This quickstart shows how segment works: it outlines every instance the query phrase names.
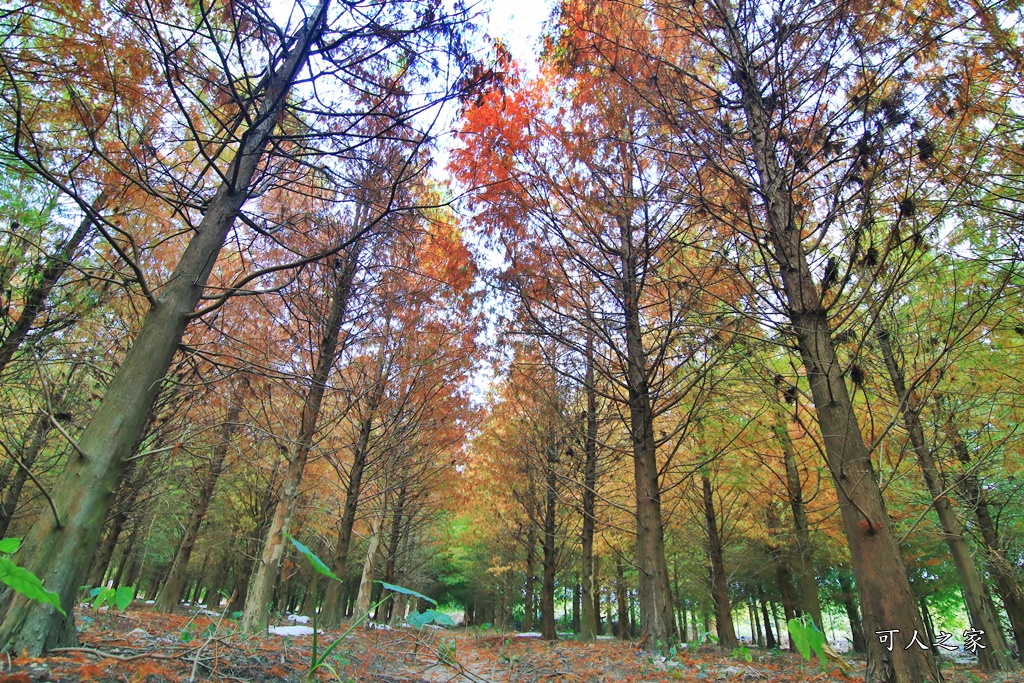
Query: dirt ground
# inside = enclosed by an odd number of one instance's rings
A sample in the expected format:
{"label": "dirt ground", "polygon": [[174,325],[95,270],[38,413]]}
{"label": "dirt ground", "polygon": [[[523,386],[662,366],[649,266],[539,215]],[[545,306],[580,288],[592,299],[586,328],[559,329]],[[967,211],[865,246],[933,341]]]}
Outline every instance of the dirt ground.
{"label": "dirt ground", "polygon": [[[707,682],[862,683],[865,663],[855,657],[847,658],[852,672],[846,677],[834,666],[825,674],[817,663],[811,664],[788,652],[750,650],[750,661],[714,647],[679,651],[671,657],[644,651],[630,643],[603,639],[591,644],[567,640],[550,643],[513,634],[477,633],[460,630],[391,630],[358,628],[335,650],[317,676],[320,681],[387,683],[512,683],[654,682],[669,681]],[[79,617],[81,646],[38,659],[22,657],[0,660],[0,683],[60,682],[147,683],[218,681],[269,682],[304,681],[308,672],[313,637],[247,636],[238,632],[232,620],[201,615],[174,615],[154,613],[141,608],[120,612],[89,612]],[[1007,683],[1024,681],[1024,675],[990,676],[973,667],[943,663],[943,673],[948,683]],[[331,631],[319,638],[320,652],[341,633]]]}

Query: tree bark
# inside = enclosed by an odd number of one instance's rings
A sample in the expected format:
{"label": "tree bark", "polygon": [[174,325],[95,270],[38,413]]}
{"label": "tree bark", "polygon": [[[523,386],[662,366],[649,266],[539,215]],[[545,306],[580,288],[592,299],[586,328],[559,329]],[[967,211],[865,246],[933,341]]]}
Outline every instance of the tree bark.
{"label": "tree bark", "polygon": [[356,273],[361,245],[357,243],[350,248],[341,271],[337,273],[330,309],[303,405],[300,428],[293,452],[289,459],[282,485],[280,498],[263,544],[261,555],[250,583],[240,627],[245,632],[265,632],[268,624],[268,609],[273,593],[273,588],[285,550],[285,537],[290,531],[299,496],[301,481],[317,430],[322,402],[326,391],[328,378],[336,360],[340,332],[351,296]]}
{"label": "tree bark", "polygon": [[370,612],[373,582],[378,556],[378,551],[380,543],[381,529],[386,512],[386,502],[385,507],[374,517],[371,526],[371,533],[366,557],[363,568],[354,610],[354,614],[361,616]]}
{"label": "tree bark", "polygon": [[979,650],[979,665],[987,671],[1008,671],[1016,668],[1003,636],[1002,626],[984,586],[984,581],[977,569],[962,533],[962,528],[945,490],[944,479],[927,444],[920,418],[920,407],[914,395],[907,389],[903,370],[895,356],[890,332],[879,324],[876,337],[903,414],[904,422],[941,526],[945,540],[956,565],[972,626],[986,633],[986,647]]}
{"label": "tree bark", "polygon": [[582,495],[583,518],[582,523],[582,565],[581,569],[582,611],[580,623],[580,641],[591,641],[596,637],[598,630],[598,620],[599,608],[595,608],[595,574],[594,543],[596,500],[597,458],[597,438],[598,434],[596,389],[594,385],[594,367],[593,334],[588,330],[586,340],[586,366],[584,382],[586,397],[586,432],[584,474],[584,484]]}
{"label": "tree bark", "polygon": [[796,460],[796,454],[788,429],[785,413],[780,403],[775,400],[776,418],[775,431],[782,447],[786,472],[787,491],[794,522],[796,545],[794,556],[799,589],[801,609],[810,616],[820,631],[823,627],[817,581],[814,569],[808,522],[803,497],[803,489]]}
{"label": "tree bark", "polygon": [[[966,501],[975,510],[975,515],[985,548],[989,570],[996,583],[996,586],[1013,630],[1019,656],[1024,657],[1024,593],[1018,580],[1016,570],[1008,558],[999,536],[998,530],[989,510],[980,481],[976,474],[969,469],[959,482],[959,487]],[[971,459],[967,446],[950,421],[946,423],[945,430],[953,445],[953,450],[959,461],[967,468],[971,468]]]}
{"label": "tree bark", "polygon": [[617,619],[618,637],[621,639],[629,639],[629,617],[628,610],[629,606],[628,595],[624,573],[624,566],[621,558],[617,558],[616,563],[616,586],[615,588],[617,600]]}
{"label": "tree bark", "polygon": [[140,436],[158,392],[226,238],[249,193],[249,188],[296,75],[306,62],[310,47],[320,32],[329,0],[323,0],[294,38],[279,70],[267,73],[268,86],[253,125],[242,134],[242,142],[195,233],[148,314],[123,363],[112,380],[99,407],[78,441],[83,457],[74,453],[50,492],[62,515],[59,524],[52,515],[40,515],[22,544],[32,554],[19,563],[42,579],[45,586],[59,595],[65,616],[52,607],[17,594],[8,606],[0,626],[0,650],[37,656],[50,648],[77,645],[73,614],[75,597],[87,574],[102,522],[125,466]]}
{"label": "tree bark", "polygon": [[764,626],[766,642],[766,648],[771,649],[778,647],[778,642],[772,630],[768,609],[765,598],[763,586],[759,586],[759,596],[761,615]]}
{"label": "tree bark", "polygon": [[622,273],[621,286],[626,348],[626,378],[636,495],[637,555],[641,637],[652,646],[669,643],[675,634],[661,510],[660,487],[648,362],[644,346],[640,310],[640,290],[638,258],[633,240],[630,216],[616,216],[620,233],[619,247]]}
{"label": "tree bark", "polygon": [[866,652],[866,641],[860,617],[855,600],[854,590],[848,573],[843,569],[839,569],[838,574],[841,593],[839,597],[844,606],[851,627],[852,645],[853,650],[857,652]]}
{"label": "tree bark", "polygon": [[534,626],[535,600],[535,584],[536,542],[535,531],[533,523],[529,521],[527,532],[527,547],[524,608],[524,631],[531,632]]}
{"label": "tree bark", "polygon": [[540,604],[541,620],[541,638],[545,640],[557,640],[555,625],[554,606],[556,563],[556,552],[555,535],[556,529],[557,477],[558,449],[557,443],[548,443],[545,473],[545,503],[542,534],[543,563],[542,570],[542,583]]}
{"label": "tree bark", "polygon": [[155,601],[154,611],[163,612],[171,612],[180,602],[186,579],[187,568],[202,524],[206,516],[218,480],[224,469],[224,463],[230,448],[232,437],[238,427],[240,408],[235,402],[228,410],[225,419],[219,430],[219,441],[214,447],[209,468],[202,482],[183,535],[179,542],[170,570]]}
{"label": "tree bark", "polygon": [[728,587],[724,564],[723,551],[714,506],[711,483],[707,475],[702,472],[701,476],[706,525],[708,537],[708,550],[711,562],[712,586],[712,597],[714,603],[719,645],[729,651],[738,646],[738,642],[732,618],[732,610],[728,594]]}
{"label": "tree bark", "polygon": [[[722,49],[731,57],[734,79],[738,85],[757,172],[758,193],[765,203],[767,231],[779,269],[783,295],[809,383],[849,545],[867,632],[897,629],[902,633],[923,632],[923,625],[900,552],[842,372],[819,289],[811,273],[802,242],[803,234],[795,218],[797,211],[775,148],[778,131],[766,110],[754,60],[743,41],[729,0],[720,0],[717,8],[726,37]],[[942,678],[931,650],[893,648],[891,652],[876,639],[869,640],[867,683],[905,683],[940,682]]]}

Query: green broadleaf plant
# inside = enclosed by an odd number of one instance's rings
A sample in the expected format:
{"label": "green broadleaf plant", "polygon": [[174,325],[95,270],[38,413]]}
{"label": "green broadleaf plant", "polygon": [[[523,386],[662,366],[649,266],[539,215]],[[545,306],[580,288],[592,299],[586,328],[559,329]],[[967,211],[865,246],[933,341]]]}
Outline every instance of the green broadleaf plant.
{"label": "green broadleaf plant", "polygon": [[[329,672],[340,680],[340,676],[334,668],[327,660],[338,646],[361,624],[368,619],[371,613],[390,598],[395,593],[400,593],[424,599],[435,605],[436,601],[422,594],[407,588],[384,582],[377,582],[391,592],[372,605],[366,613],[362,615],[340,636],[321,652],[318,651],[317,610],[314,606],[312,613],[312,619],[313,639],[310,666],[306,679],[307,683],[311,683],[316,679],[317,671],[323,669]],[[314,570],[312,591],[315,596],[317,592],[316,584],[317,575],[323,575],[336,580],[341,581],[314,552],[291,536],[286,534],[287,537],[299,552],[309,560]]]}
{"label": "green broadleaf plant", "polygon": [[814,650],[822,664],[823,671],[827,673],[828,667],[828,661],[825,655],[824,645],[826,640],[824,635],[806,614],[801,617],[790,619],[787,624],[791,639],[800,654],[807,660],[811,662],[811,651]]}
{"label": "green broadleaf plant", "polygon": [[[10,559],[6,557],[0,557],[0,580],[16,591],[31,599],[51,605],[63,615],[67,616],[60,603],[60,596],[55,592],[46,590],[43,586],[41,580],[32,572],[17,565]],[[20,546],[20,540],[15,538],[0,539],[0,553],[10,554],[16,551]]]}

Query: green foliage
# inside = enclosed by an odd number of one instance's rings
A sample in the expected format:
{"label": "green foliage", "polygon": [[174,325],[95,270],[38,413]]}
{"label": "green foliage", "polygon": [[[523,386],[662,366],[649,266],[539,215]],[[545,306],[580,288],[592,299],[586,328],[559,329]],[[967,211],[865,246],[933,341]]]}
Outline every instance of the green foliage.
{"label": "green foliage", "polygon": [[[30,571],[18,566],[10,559],[6,557],[0,557],[0,580],[16,591],[33,600],[51,605],[63,615],[67,616],[60,604],[60,599],[58,593],[44,589],[40,579]],[[16,551],[20,546],[20,540],[15,538],[5,538],[0,541],[0,553],[10,554]]]}
{"label": "green foliage", "polygon": [[744,660],[747,662],[753,662],[753,657],[751,651],[745,646],[741,646],[734,648],[732,654],[734,658]]}
{"label": "green foliage", "polygon": [[442,637],[438,646],[437,654],[438,660],[441,664],[452,666],[455,664],[456,652],[456,642],[454,638],[447,640]]}
{"label": "green foliage", "polygon": [[[397,592],[426,600],[436,605],[436,601],[416,591],[384,582],[377,582],[391,592],[372,605],[368,611],[362,615],[340,636],[321,652],[318,653],[317,612],[314,608],[312,616],[313,642],[310,666],[306,679],[307,683],[314,681],[317,677],[317,672],[322,669],[332,674],[336,679],[341,680],[340,676],[328,659],[340,644],[381,605]],[[340,580],[315,553],[306,546],[289,535],[286,535],[299,552],[309,560],[315,571],[313,578],[313,594],[317,594],[316,583],[317,575],[324,575],[336,580]],[[451,644],[451,653],[454,658],[454,640]],[[448,617],[438,612],[441,616]],[[444,646],[444,638],[441,645]]]}
{"label": "green foliage", "polygon": [[399,586],[381,581],[378,581],[383,587],[395,593],[400,593],[426,600],[432,604],[437,605],[437,601],[421,593]]}
{"label": "green foliage", "polygon": [[800,654],[810,662],[812,649],[818,656],[822,664],[823,671],[827,672],[828,664],[824,647],[826,640],[824,635],[806,614],[801,617],[790,619],[787,624],[791,639]]}
{"label": "green foliage", "polygon": [[444,626],[455,626],[455,622],[446,614],[437,610],[429,609],[422,612],[411,613],[406,617],[406,621],[411,625],[417,628],[421,628],[431,623],[435,623]]}
{"label": "green foliage", "polygon": [[120,586],[116,589],[105,587],[97,587],[90,590],[89,595],[94,599],[92,607],[97,610],[105,604],[115,605],[118,610],[124,610],[130,605],[134,598],[135,592],[135,586]]}
{"label": "green foliage", "polygon": [[307,547],[289,535],[288,537],[297,550],[309,560],[314,570],[319,573],[335,580],[340,580],[327,566],[320,558]]}

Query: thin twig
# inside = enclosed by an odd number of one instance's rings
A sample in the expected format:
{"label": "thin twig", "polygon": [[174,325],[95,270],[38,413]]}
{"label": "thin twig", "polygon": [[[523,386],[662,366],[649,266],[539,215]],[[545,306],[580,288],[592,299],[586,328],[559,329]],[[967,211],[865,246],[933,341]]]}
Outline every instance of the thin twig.
{"label": "thin twig", "polygon": [[193,650],[189,650],[173,655],[164,655],[157,653],[144,653],[128,656],[123,656],[102,651],[94,648],[80,647],[64,647],[62,648],[53,648],[47,651],[50,653],[71,652],[82,652],[95,655],[100,657],[113,659],[123,662],[128,662],[143,658],[148,658],[166,660],[174,660],[182,658]]}
{"label": "thin twig", "polygon": [[47,416],[53,425],[75,450],[83,461],[89,459],[87,455],[82,449],[75,439],[68,433],[54,416],[52,413],[47,412]]}

